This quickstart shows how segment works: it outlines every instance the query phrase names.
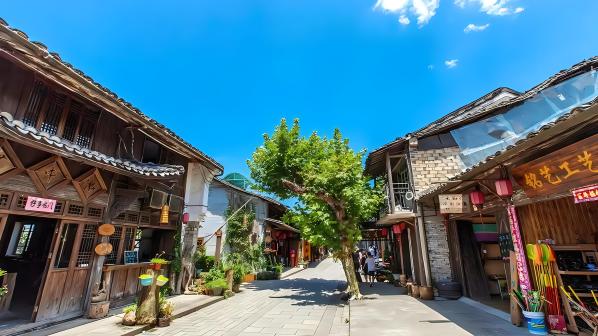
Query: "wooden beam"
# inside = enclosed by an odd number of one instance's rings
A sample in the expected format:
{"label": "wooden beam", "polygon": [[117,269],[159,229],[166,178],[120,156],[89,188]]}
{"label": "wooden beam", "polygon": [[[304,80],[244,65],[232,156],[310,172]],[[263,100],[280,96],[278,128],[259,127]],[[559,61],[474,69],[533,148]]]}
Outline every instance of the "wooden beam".
{"label": "wooden beam", "polygon": [[390,160],[390,156],[388,152],[386,152],[386,158],[387,178],[387,182],[389,186],[389,193],[391,209],[391,214],[395,213],[396,209],[394,194],[394,188],[392,176],[392,170]]}

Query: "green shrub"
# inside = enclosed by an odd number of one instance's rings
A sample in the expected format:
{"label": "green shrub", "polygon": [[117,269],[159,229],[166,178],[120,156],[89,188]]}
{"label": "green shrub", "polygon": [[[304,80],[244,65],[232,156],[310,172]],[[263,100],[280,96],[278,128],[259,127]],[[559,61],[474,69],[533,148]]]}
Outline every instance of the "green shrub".
{"label": "green shrub", "polygon": [[249,271],[249,269],[248,265],[244,264],[236,264],[232,266],[233,272],[233,283],[236,284],[241,284],[243,280],[243,278]]}
{"label": "green shrub", "polygon": [[224,271],[218,267],[214,267],[207,272],[202,272],[201,276],[203,280],[207,283],[217,279],[223,279],[225,276]]}
{"label": "green shrub", "polygon": [[215,279],[206,283],[205,287],[208,289],[220,288],[227,289],[228,287],[228,285],[225,279],[223,278],[217,278],[219,279]]}
{"label": "green shrub", "polygon": [[195,268],[197,269],[201,269],[202,271],[206,271],[213,268],[215,264],[215,256],[199,255],[195,258]]}
{"label": "green shrub", "polygon": [[123,313],[127,313],[134,312],[137,310],[137,304],[132,304],[123,308]]}

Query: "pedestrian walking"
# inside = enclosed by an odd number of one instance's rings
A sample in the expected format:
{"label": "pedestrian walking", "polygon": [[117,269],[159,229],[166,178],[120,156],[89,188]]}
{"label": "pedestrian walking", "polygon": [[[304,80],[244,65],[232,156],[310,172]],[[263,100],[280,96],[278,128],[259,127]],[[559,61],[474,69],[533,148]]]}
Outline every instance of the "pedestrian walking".
{"label": "pedestrian walking", "polygon": [[369,282],[369,286],[372,288],[376,273],[376,265],[375,260],[372,254],[368,252],[368,254],[365,262],[366,272],[366,282]]}

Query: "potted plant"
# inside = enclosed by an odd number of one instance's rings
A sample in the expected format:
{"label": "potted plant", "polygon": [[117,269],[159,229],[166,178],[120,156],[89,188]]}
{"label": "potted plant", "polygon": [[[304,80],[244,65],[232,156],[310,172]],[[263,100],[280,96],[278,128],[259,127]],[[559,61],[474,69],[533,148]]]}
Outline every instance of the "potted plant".
{"label": "potted plant", "polygon": [[174,304],[170,301],[164,300],[164,301],[160,306],[160,308],[158,316],[158,324],[157,322],[158,327],[165,327],[169,326],[172,318],[172,316],[174,309]]}
{"label": "potted plant", "polygon": [[149,286],[152,284],[153,276],[149,274],[142,274],[139,276],[140,282],[140,284],[143,286]]}
{"label": "potted plant", "polygon": [[170,279],[162,275],[159,275],[157,278],[156,282],[157,286],[161,286],[160,287],[167,283],[169,280]]}
{"label": "potted plant", "polygon": [[135,313],[137,309],[137,305],[136,304],[132,304],[122,309],[124,314],[122,320],[122,324],[126,326],[131,326],[135,325]]}
{"label": "potted plant", "polygon": [[221,278],[217,279],[215,279],[206,283],[205,287],[207,288],[209,293],[214,296],[218,296],[222,295],[223,290],[228,288],[227,287],[227,283],[225,279]]}
{"label": "potted plant", "polygon": [[[0,298],[2,298],[8,291],[6,284],[5,286],[0,287]],[[0,278],[1,278],[7,274],[6,270],[0,269]]]}
{"label": "potted plant", "polygon": [[150,261],[152,268],[153,269],[157,271],[158,270],[160,270],[162,265],[168,263],[168,261],[162,258],[152,258]]}

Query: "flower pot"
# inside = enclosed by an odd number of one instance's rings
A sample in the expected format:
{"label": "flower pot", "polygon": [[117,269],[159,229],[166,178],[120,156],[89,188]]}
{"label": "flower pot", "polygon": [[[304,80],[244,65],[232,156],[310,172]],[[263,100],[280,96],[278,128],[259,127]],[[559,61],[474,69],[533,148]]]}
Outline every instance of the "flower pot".
{"label": "flower pot", "polygon": [[545,320],[545,316],[543,312],[533,312],[523,311],[523,314],[526,319],[527,324],[528,332],[535,335],[548,335]]}
{"label": "flower pot", "polygon": [[169,317],[165,317],[167,318],[158,318],[157,326],[160,327],[166,327],[170,325],[171,318]]}
{"label": "flower pot", "polygon": [[418,285],[412,285],[412,296],[415,298],[419,298],[420,296],[420,286]]}
{"label": "flower pot", "polygon": [[236,293],[240,292],[240,284],[233,284],[232,289],[232,291]]}
{"label": "flower pot", "polygon": [[161,286],[160,287],[167,283],[169,279],[166,277],[161,275],[157,277],[156,282],[157,286]]}
{"label": "flower pot", "polygon": [[399,276],[399,280],[402,285],[405,285],[407,282],[407,278],[405,274],[400,274]]}
{"label": "flower pot", "polygon": [[431,287],[425,286],[421,286],[420,289],[420,298],[424,300],[432,300],[434,299],[434,295],[433,288]]}
{"label": "flower pot", "polygon": [[144,286],[150,286],[152,283],[153,278],[149,277],[150,278],[139,278],[140,282],[141,285]]}
{"label": "flower pot", "polygon": [[246,274],[245,276],[244,274],[243,282],[251,282],[255,280],[255,274]]}
{"label": "flower pot", "polygon": [[223,288],[212,288],[208,290],[210,295],[215,296],[221,296],[223,291]]}
{"label": "flower pot", "polygon": [[157,271],[161,269],[161,264],[157,263],[151,265],[152,269]]}

